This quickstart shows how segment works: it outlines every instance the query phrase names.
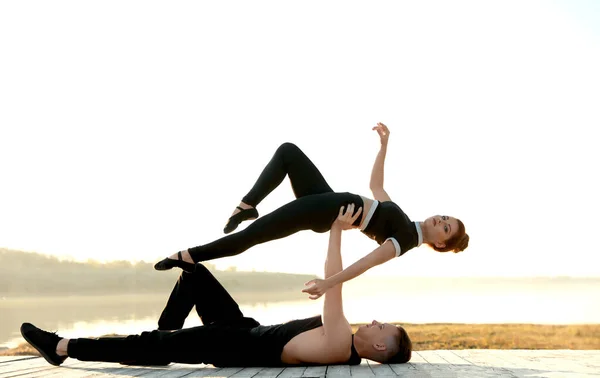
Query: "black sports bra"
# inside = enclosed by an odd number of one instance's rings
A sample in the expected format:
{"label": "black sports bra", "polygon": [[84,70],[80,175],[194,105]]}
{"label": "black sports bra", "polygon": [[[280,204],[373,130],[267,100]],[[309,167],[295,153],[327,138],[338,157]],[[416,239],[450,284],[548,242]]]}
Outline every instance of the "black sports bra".
{"label": "black sports bra", "polygon": [[400,256],[418,245],[419,239],[416,226],[397,204],[391,201],[384,201],[377,204],[375,210],[370,219],[366,228],[361,231],[370,238],[375,240],[380,245],[389,239],[393,242],[396,250],[396,256]]}

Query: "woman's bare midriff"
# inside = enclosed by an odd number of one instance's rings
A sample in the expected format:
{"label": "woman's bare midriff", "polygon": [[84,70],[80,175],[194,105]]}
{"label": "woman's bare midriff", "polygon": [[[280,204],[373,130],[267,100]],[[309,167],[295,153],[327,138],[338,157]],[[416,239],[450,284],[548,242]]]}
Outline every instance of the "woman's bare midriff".
{"label": "woman's bare midriff", "polygon": [[372,200],[363,196],[361,196],[361,197],[363,201],[363,209],[361,215],[361,219],[360,226],[361,230],[366,217],[374,202],[374,200]]}

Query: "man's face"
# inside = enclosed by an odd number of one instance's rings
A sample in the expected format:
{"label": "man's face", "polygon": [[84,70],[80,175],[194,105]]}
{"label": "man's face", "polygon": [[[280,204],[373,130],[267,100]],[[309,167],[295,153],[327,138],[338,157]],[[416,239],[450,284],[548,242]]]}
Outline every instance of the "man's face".
{"label": "man's face", "polygon": [[360,326],[356,333],[356,335],[367,341],[371,343],[376,343],[386,339],[387,337],[392,336],[399,336],[400,332],[398,328],[392,324],[386,323],[381,323],[375,320],[374,320],[369,324]]}

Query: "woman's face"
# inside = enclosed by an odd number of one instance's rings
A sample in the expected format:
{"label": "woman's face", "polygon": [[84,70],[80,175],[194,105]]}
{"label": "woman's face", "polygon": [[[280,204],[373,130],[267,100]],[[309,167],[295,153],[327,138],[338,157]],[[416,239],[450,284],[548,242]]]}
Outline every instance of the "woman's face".
{"label": "woman's face", "polygon": [[444,215],[436,215],[426,219],[424,223],[425,223],[429,230],[429,234],[431,238],[433,243],[442,248],[445,246],[445,242],[455,235],[458,230],[458,222],[456,218]]}

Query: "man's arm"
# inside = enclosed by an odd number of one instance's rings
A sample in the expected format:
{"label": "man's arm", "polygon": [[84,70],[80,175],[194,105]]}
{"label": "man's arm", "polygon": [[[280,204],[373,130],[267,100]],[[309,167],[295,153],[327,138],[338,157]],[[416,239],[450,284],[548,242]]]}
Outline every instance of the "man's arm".
{"label": "man's arm", "polygon": [[[334,286],[325,294],[323,312],[323,323],[327,335],[329,326],[345,319],[343,311],[342,288],[342,283]],[[342,229],[338,224],[334,223],[331,228],[330,233],[327,256],[325,262],[325,266],[324,279],[332,277],[343,270],[341,254],[341,237]]]}
{"label": "man's arm", "polygon": [[[329,342],[335,343],[344,341],[339,339],[347,336],[350,327],[344,315],[343,309],[342,290],[342,284],[340,283],[334,286],[325,294],[323,312],[323,324],[325,335]],[[341,254],[341,235],[344,228],[351,228],[353,223],[361,215],[362,209],[361,207],[353,217],[355,205],[351,203],[344,214],[341,207],[338,217],[331,227],[327,256],[325,263],[325,270],[324,278],[327,279],[341,273],[343,269]]]}
{"label": "man's arm", "polygon": [[[317,363],[322,364],[341,363],[347,360],[350,355],[352,339],[352,330],[343,313],[342,292],[342,283],[331,288],[325,295],[323,309],[323,328],[320,334],[316,335],[310,331],[300,334],[292,340],[293,344],[288,343],[284,349],[284,355],[291,358],[286,362],[299,363]],[[362,207],[358,210],[354,217],[351,216],[355,205],[349,204],[345,215],[342,208],[336,220],[331,227],[324,275],[325,279],[334,276],[342,271],[341,244],[341,235],[343,230],[353,228],[352,224],[362,212]],[[321,280],[311,280],[306,285],[316,282]]]}
{"label": "man's arm", "polygon": [[[284,348],[281,361],[294,364],[314,363],[323,364],[342,363],[348,359],[351,352],[352,330],[343,313],[342,294],[342,284],[333,287],[325,294],[322,317],[324,327],[317,333],[310,331],[302,333],[293,338]],[[342,226],[335,221],[330,230],[328,249],[325,264],[325,278],[333,276],[342,270],[342,263],[340,250]],[[306,285],[313,283],[314,281],[309,281]]]}
{"label": "man's arm", "polygon": [[381,142],[381,146],[374,163],[371,175],[370,188],[375,199],[379,201],[392,201],[384,189],[383,185],[384,183],[384,166],[389,135],[389,130],[383,123],[379,123],[372,129],[377,131],[380,137]]}

